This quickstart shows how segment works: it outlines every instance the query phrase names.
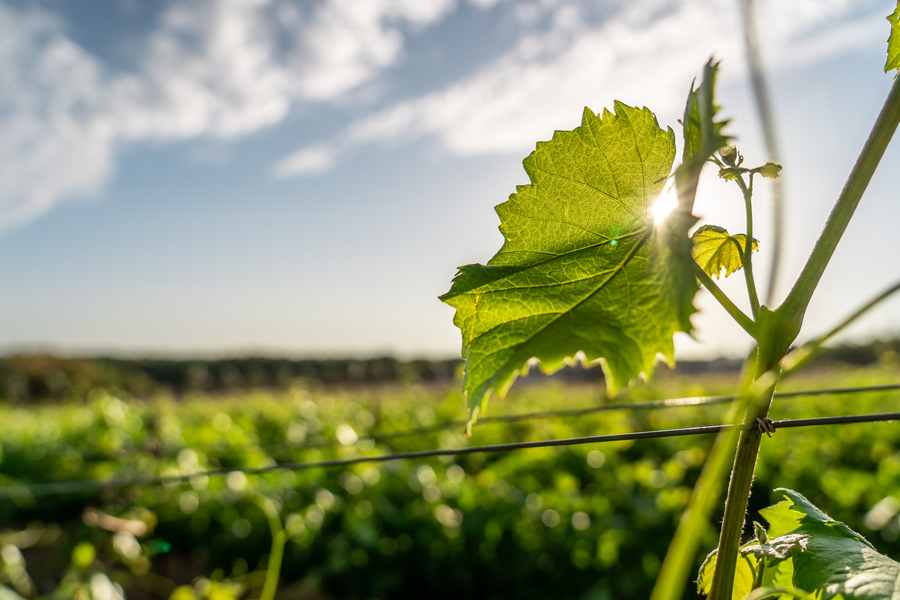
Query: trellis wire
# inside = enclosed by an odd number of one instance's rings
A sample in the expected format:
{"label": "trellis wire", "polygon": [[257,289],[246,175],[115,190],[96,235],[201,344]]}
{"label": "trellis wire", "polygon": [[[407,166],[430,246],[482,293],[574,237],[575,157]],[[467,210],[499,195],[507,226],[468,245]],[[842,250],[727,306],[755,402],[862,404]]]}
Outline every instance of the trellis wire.
{"label": "trellis wire", "polygon": [[[627,441],[713,434],[738,427],[757,427],[756,423],[743,424],[719,424],[669,429],[607,434],[452,448],[446,448],[392,453],[343,459],[332,459],[304,462],[283,462],[261,467],[233,468],[218,468],[175,475],[144,477],[114,478],[103,480],[70,480],[51,482],[19,484],[14,486],[0,487],[0,496],[19,497],[56,495],[137,487],[153,487],[190,482],[195,479],[222,476],[237,472],[247,475],[261,475],[278,471],[297,471],[325,468],[343,468],[355,465],[443,457],[459,456],[478,453],[504,453],[528,449],[560,447]],[[895,421],[900,420],[900,411],[869,414],[775,420],[771,422],[775,429]]]}
{"label": "trellis wire", "polygon": [[[575,417],[605,412],[654,410],[674,408],[720,405],[730,403],[737,399],[736,395],[689,396],[642,402],[622,402],[576,408],[568,408],[518,413],[484,417],[478,420],[479,425],[487,424],[510,423],[546,419]],[[882,384],[867,386],[830,388],[784,392],[776,392],[775,397],[782,400],[803,397],[813,397],[827,395],[838,395],[900,390],[900,384]],[[380,434],[376,433],[359,437],[357,441],[367,441],[382,442],[400,438],[439,432],[456,428],[463,428],[467,422],[463,420],[452,420],[419,427]],[[320,444],[308,444],[299,447],[312,449],[338,446],[337,444],[324,442]]]}
{"label": "trellis wire", "polygon": [[[655,410],[728,404],[736,399],[736,395],[688,396],[640,402],[621,402],[574,408],[567,408],[517,413],[483,417],[479,419],[479,425],[516,423],[547,419],[575,417],[607,412]],[[326,439],[294,445],[288,445],[287,449],[293,451],[329,449],[352,446],[367,441],[382,443],[404,438],[435,433],[455,429],[462,430],[466,424],[466,420],[449,420],[427,425],[382,433],[376,432],[360,436],[351,444],[344,444],[332,439]],[[775,397],[781,400],[829,395],[840,395],[894,391],[900,390],[900,383],[864,386],[811,389],[782,392],[776,392]],[[232,449],[255,448],[266,449],[258,444],[225,444],[212,445],[213,449]],[[129,450],[144,450],[139,447],[133,447]]]}

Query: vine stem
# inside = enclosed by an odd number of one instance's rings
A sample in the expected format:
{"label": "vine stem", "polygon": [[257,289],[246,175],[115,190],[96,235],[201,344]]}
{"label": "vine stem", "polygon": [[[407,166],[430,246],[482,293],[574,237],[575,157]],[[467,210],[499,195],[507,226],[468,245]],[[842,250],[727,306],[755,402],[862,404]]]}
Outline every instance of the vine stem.
{"label": "vine stem", "polygon": [[753,586],[754,589],[761,587],[765,576],[766,569],[766,565],[767,557],[764,555],[759,558],[756,569],[754,573]]}
{"label": "vine stem", "polygon": [[[832,256],[900,121],[900,79],[896,79],[881,111],[816,244],[800,275],[783,304],[775,311],[761,310],[754,373],[756,379],[775,370],[799,332],[807,306]],[[759,428],[742,431],[738,441],[726,501],[718,548],[718,557],[709,600],[731,600],[737,558],[751,485],[754,475],[761,437]],[[749,420],[767,416],[775,386],[774,382],[767,390],[762,403],[748,408]]]}
{"label": "vine stem", "polygon": [[[739,436],[727,492],[724,516],[719,540],[717,560],[709,600],[731,599],[732,590],[738,552],[740,545],[749,493],[755,473],[755,468],[763,431],[758,426],[741,431]],[[776,387],[774,380],[767,386],[759,401],[747,407],[747,417],[766,416]],[[770,360],[762,360],[758,348],[754,370],[754,379],[758,379],[774,366]]]}
{"label": "vine stem", "polygon": [[753,320],[737,307],[733,302],[712,279],[697,263],[692,261],[695,273],[700,282],[713,296],[729,314],[751,337],[755,337],[756,328]]}
{"label": "vine stem", "polygon": [[749,186],[744,182],[743,177],[739,176],[737,180],[743,196],[745,204],[746,224],[746,240],[743,248],[739,248],[744,269],[745,280],[746,284],[753,317],[754,319],[758,318],[760,305],[754,276],[752,263],[753,241],[753,221],[752,202],[754,175],[751,171],[749,178]]}

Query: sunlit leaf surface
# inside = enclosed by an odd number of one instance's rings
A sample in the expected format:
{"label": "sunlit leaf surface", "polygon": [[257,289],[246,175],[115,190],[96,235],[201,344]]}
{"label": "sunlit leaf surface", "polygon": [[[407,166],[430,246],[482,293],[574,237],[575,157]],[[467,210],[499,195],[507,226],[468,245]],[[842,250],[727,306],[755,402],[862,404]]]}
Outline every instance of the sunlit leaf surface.
{"label": "sunlit leaf surface", "polygon": [[[693,244],[692,255],[699,266],[709,275],[713,277],[728,276],[743,267],[741,255],[746,249],[747,237],[743,234],[731,235],[723,228],[711,225],[705,225],[697,230],[692,236]],[[758,242],[755,238],[752,242],[752,251],[758,251]]]}
{"label": "sunlit leaf surface", "polygon": [[652,111],[616,102],[614,111],[596,115],[586,108],[581,126],[571,131],[557,131],[550,141],[538,143],[535,151],[523,162],[532,183],[517,188],[508,201],[496,207],[506,243],[486,265],[474,264],[461,267],[449,292],[441,298],[456,309],[455,324],[461,329],[466,370],[465,389],[472,423],[492,395],[502,395],[534,358],[545,372],[554,372],[582,353],[586,363],[602,362],[611,393],[641,375],[649,376],[659,355],[672,362],[674,332],[689,331],[696,284],[692,270],[688,230],[695,219],[679,211],[657,226],[650,211],[670,172],[675,153],[674,132],[660,128]]}

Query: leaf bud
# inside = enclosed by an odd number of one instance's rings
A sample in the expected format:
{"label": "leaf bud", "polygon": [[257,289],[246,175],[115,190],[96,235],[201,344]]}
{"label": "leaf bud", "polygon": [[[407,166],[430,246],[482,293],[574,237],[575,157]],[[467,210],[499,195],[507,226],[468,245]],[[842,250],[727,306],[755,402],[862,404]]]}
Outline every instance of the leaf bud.
{"label": "leaf bud", "polygon": [[759,544],[762,545],[766,544],[768,542],[768,538],[766,530],[764,526],[758,522],[754,521],[753,525],[756,538]]}
{"label": "leaf bud", "polygon": [[766,164],[758,168],[757,172],[764,177],[770,179],[775,179],[779,177],[783,167],[779,164],[771,162],[767,162]]}
{"label": "leaf bud", "polygon": [[737,150],[735,146],[724,146],[720,151],[720,155],[722,159],[727,165],[734,166],[736,165],[738,154]]}

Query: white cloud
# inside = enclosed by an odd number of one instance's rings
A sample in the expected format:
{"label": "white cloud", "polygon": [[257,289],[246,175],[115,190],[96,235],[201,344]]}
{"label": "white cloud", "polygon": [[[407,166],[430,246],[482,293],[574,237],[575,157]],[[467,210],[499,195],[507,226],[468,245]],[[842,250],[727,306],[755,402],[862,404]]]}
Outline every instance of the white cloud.
{"label": "white cloud", "polygon": [[184,2],[172,5],[163,15],[161,27],[149,37],[141,70],[112,79],[109,85],[110,104],[107,110],[123,137],[135,139],[162,139],[191,137],[203,135],[229,137],[251,132],[278,122],[287,114],[291,100],[289,92],[290,73],[279,62],[274,42],[274,27],[266,10],[266,3],[255,0],[221,0],[217,2]]}
{"label": "white cloud", "polygon": [[[613,98],[652,106],[667,123],[677,119],[690,81],[712,51],[726,62],[725,78],[744,77],[742,45],[737,11],[733,0],[692,0],[674,3],[649,0],[623,3],[611,10],[614,16],[592,24],[577,11],[591,4],[544,2],[517,6],[519,12],[550,10],[549,28],[528,30],[507,53],[470,76],[437,91],[403,101],[353,122],[328,145],[343,151],[365,143],[431,136],[452,152],[463,155],[524,150],[556,129],[575,126],[585,103],[596,109],[611,105]],[[766,25],[764,47],[770,63],[780,68],[813,62],[850,48],[872,43],[884,32],[883,15],[876,10],[858,14],[858,4],[847,0],[805,0],[768,5],[768,12],[778,18],[761,19]]]}
{"label": "white cloud", "polygon": [[[60,202],[97,191],[114,170],[117,151],[125,144],[143,141],[236,138],[282,122],[290,112],[361,96],[380,84],[379,75],[403,59],[408,37],[441,21],[457,7],[460,0],[325,0],[311,4],[286,0],[180,0],[170,4],[151,33],[136,45],[134,67],[117,71],[73,42],[61,21],[42,9],[20,9],[0,5],[0,90],[0,228],[28,221]],[[555,128],[574,125],[583,103],[598,107],[609,104],[613,93],[626,101],[647,103],[674,118],[687,81],[712,49],[734,66],[740,60],[738,25],[732,0],[700,1],[641,0],[610,7],[611,18],[595,19],[596,3],[553,0],[510,3],[468,0],[470,7],[503,10],[517,17],[521,36],[506,54],[451,85],[356,119],[334,138],[299,148],[274,166],[273,173],[281,177],[322,172],[336,165],[343,151],[364,144],[428,136],[458,154],[520,151]],[[881,38],[881,13],[847,17],[858,5],[848,0],[805,0],[778,4],[779,19],[771,19],[766,54],[780,63],[817,60],[841,49]],[[742,70],[732,67],[726,73],[740,75]]]}
{"label": "white cloud", "polygon": [[304,174],[313,174],[327,171],[335,165],[337,154],[334,149],[326,145],[303,148],[278,162],[274,168],[274,173],[280,177],[285,177]]}
{"label": "white cloud", "polygon": [[[44,10],[0,6],[0,124],[0,228],[20,223],[44,213],[56,203],[95,191],[113,173],[117,147],[135,141],[167,141],[196,138],[235,138],[281,122],[298,102],[313,103],[337,102],[341,95],[376,78],[381,71],[401,59],[407,36],[439,21],[455,7],[455,0],[368,0],[360,3],[332,0],[307,5],[285,0],[181,0],[171,3],[161,16],[159,27],[139,44],[135,68],[114,73],[101,59],[86,52],[66,35],[64,23]],[[301,153],[288,162],[296,173],[327,169],[333,159],[321,151]]]}
{"label": "white cloud", "polygon": [[[42,13],[31,11],[17,13],[0,8],[0,77],[0,132],[0,223],[13,224],[21,223],[46,210],[62,195],[89,192],[95,188],[109,173],[112,132],[107,124],[95,117],[100,100],[100,76],[93,60],[61,34],[58,21]],[[42,50],[35,53],[35,46],[39,41]]]}
{"label": "white cloud", "polygon": [[[294,45],[291,50],[293,71],[297,74],[297,92],[303,97],[319,100],[333,97],[370,80],[381,69],[395,62],[404,48],[403,25],[418,29],[430,25],[442,18],[455,7],[455,0],[368,0],[364,2],[350,2],[335,0],[323,4],[306,16],[306,22],[294,37]],[[303,22],[304,16],[298,13],[289,18],[294,23]]]}

